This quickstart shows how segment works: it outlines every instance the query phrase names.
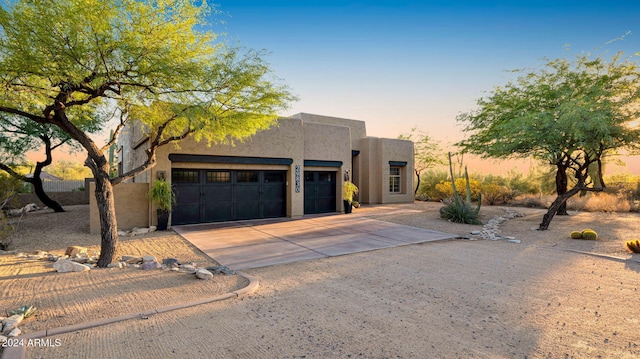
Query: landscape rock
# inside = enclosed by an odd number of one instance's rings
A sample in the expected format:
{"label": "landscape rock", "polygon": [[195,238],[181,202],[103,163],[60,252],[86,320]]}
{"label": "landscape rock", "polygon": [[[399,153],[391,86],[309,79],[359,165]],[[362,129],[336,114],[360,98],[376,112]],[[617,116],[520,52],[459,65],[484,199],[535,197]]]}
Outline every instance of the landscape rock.
{"label": "landscape rock", "polygon": [[121,261],[126,263],[131,264],[142,262],[142,258],[137,256],[125,255],[124,254],[121,258]]}
{"label": "landscape rock", "polygon": [[53,264],[54,269],[58,272],[62,273],[71,272],[78,272],[87,271],[91,269],[91,267],[84,264],[78,263],[67,259],[61,258]]}
{"label": "landscape rock", "polygon": [[134,227],[131,232],[133,236],[134,235],[145,234],[149,232],[149,228],[142,228]]}
{"label": "landscape rock", "polygon": [[125,263],[121,262],[115,262],[107,265],[107,268],[121,268],[125,267]]}
{"label": "landscape rock", "polygon": [[16,327],[11,331],[8,333],[8,337],[16,337],[20,335],[22,333],[20,329]]}
{"label": "landscape rock", "polygon": [[231,275],[235,274],[235,271],[226,266],[218,265],[220,266],[212,266],[205,268],[214,274],[215,275],[220,274],[227,275]]}
{"label": "landscape rock", "polygon": [[517,244],[521,243],[521,240],[515,239],[511,239],[507,241],[511,243],[515,243]]}
{"label": "landscape rock", "polygon": [[512,209],[505,209],[505,214],[494,217],[487,222],[480,231],[476,230],[472,231],[470,235],[483,239],[496,241],[501,239],[510,240],[508,241],[516,240],[511,243],[520,243],[520,241],[515,239],[515,237],[507,236],[500,236],[500,225],[509,220],[518,217],[523,217],[524,215]]}
{"label": "landscape rock", "polygon": [[178,259],[174,258],[165,258],[162,260],[162,264],[167,266],[168,267],[178,267],[181,263]]}
{"label": "landscape rock", "polygon": [[0,335],[0,345],[5,343],[6,342],[8,338],[6,336]]}
{"label": "landscape rock", "polygon": [[4,319],[2,322],[2,334],[7,335],[13,330],[18,327],[19,324],[23,321],[24,317],[22,314],[16,314]]}
{"label": "landscape rock", "polygon": [[78,246],[69,246],[71,247],[67,247],[65,251],[65,255],[71,257],[77,254],[82,253],[87,253],[87,248]]}
{"label": "landscape rock", "polygon": [[192,265],[188,264],[184,264],[179,267],[180,271],[190,273],[194,273],[196,272],[196,268]]}
{"label": "landscape rock", "polygon": [[144,261],[140,267],[143,270],[152,270],[161,269],[162,267],[162,266],[159,262],[155,261],[146,261],[145,263]]}
{"label": "landscape rock", "polygon": [[142,262],[157,262],[157,260],[155,256],[148,255],[144,255],[143,257],[142,255]]}
{"label": "landscape rock", "polygon": [[207,270],[203,268],[198,268],[195,273],[195,275],[198,279],[209,280],[213,278],[213,274]]}

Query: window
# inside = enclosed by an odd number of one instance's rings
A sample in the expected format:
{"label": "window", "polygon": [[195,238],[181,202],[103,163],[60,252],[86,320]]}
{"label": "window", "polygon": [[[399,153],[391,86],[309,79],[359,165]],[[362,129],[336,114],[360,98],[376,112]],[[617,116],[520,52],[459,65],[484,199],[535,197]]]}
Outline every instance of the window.
{"label": "window", "polygon": [[207,174],[207,182],[209,183],[213,183],[230,182],[230,172],[228,171],[208,171]]}
{"label": "window", "polygon": [[264,182],[267,183],[280,183],[285,182],[285,172],[264,172]]}
{"label": "window", "polygon": [[242,182],[258,182],[258,172],[254,171],[238,171],[237,174],[237,182],[241,183]]}
{"label": "window", "polygon": [[390,167],[389,188],[389,192],[392,193],[401,193],[401,168],[399,167]]}
{"label": "window", "polygon": [[172,180],[173,183],[199,183],[199,171],[195,170],[173,170],[172,175],[173,173]]}

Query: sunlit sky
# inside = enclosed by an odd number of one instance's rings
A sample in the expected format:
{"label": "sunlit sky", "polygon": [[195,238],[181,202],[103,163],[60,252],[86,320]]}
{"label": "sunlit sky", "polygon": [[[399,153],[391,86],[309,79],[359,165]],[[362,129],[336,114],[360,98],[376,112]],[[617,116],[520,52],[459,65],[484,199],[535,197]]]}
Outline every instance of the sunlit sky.
{"label": "sunlit sky", "polygon": [[476,99],[486,95],[497,85],[503,84],[515,75],[508,70],[539,67],[547,60],[560,57],[575,58],[575,54],[586,53],[609,56],[619,51],[634,59],[640,50],[640,3],[633,1],[408,1],[404,0],[370,1],[299,0],[295,1],[243,0],[220,0],[213,31],[226,33],[225,41],[255,49],[267,49],[271,54],[266,58],[276,73],[300,99],[284,115],[305,112],[367,121],[368,136],[395,137],[417,126],[447,145],[462,138],[461,127],[455,120],[457,114],[473,109]]}

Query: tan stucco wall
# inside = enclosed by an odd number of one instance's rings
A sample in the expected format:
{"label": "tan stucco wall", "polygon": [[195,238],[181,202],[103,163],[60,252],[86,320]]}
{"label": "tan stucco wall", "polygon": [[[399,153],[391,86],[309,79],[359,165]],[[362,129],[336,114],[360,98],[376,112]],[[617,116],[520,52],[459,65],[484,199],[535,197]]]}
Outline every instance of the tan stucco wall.
{"label": "tan stucco wall", "polygon": [[300,113],[290,117],[302,120],[306,124],[315,123],[325,125],[330,125],[334,126],[347,127],[350,129],[351,139],[351,149],[356,150],[360,150],[360,140],[366,137],[366,123],[363,121],[355,120],[326,116],[304,113]]}
{"label": "tan stucco wall", "polygon": [[[368,137],[362,140],[361,152],[357,159],[360,170],[360,199],[362,203],[405,203],[413,201],[413,170],[414,166],[413,159],[413,142],[404,140],[391,139],[371,137]],[[401,168],[401,193],[389,193],[390,161],[398,161],[407,162],[407,165]]]}
{"label": "tan stucco wall", "polygon": [[[336,194],[337,192],[336,211],[342,211],[342,188],[345,172],[350,171],[352,180],[360,187],[360,202],[366,203],[411,202],[413,197],[411,189],[413,178],[413,143],[406,141],[366,137],[365,122],[361,121],[301,113],[288,118],[279,119],[276,126],[258,133],[241,143],[234,145],[208,145],[203,141],[198,143],[192,138],[181,141],[178,146],[170,145],[159,148],[156,155],[157,163],[155,167],[140,176],[136,177],[136,182],[154,182],[160,171],[164,172],[167,180],[171,182],[171,168],[180,168],[227,169],[234,170],[243,169],[266,170],[270,169],[287,171],[287,217],[301,217],[304,212],[304,170],[336,171],[337,175]],[[170,154],[212,155],[219,156],[287,158],[294,162],[290,165],[250,165],[210,163],[191,163],[171,162],[168,158]],[[388,194],[389,161],[407,161],[408,165],[403,170],[403,194]],[[145,150],[148,144],[144,144],[130,154],[125,154],[123,163],[125,171],[146,159]],[[329,161],[341,161],[342,167],[331,167],[304,168],[304,160]],[[300,170],[300,192],[295,192],[295,170],[297,166]],[[352,150],[361,151],[358,156],[352,158]],[[155,225],[156,220],[155,216],[150,216],[150,222]],[[133,130],[131,139],[139,137]],[[152,205],[149,213],[156,213]]]}
{"label": "tan stucco wall", "polygon": [[[238,143],[234,146],[221,144],[208,146],[205,142],[197,142],[191,138],[181,141],[179,147],[172,145],[159,148],[157,154],[157,164],[150,172],[150,178],[155,181],[158,171],[165,171],[168,181],[170,181],[171,168],[193,168],[240,169],[262,169],[287,170],[287,217],[299,217],[303,215],[304,209],[304,198],[303,179],[300,192],[295,192],[295,165],[300,166],[302,176],[304,165],[304,142],[302,121],[298,119],[283,118],[278,121],[276,126],[256,134],[242,143]],[[226,156],[286,158],[294,160],[291,166],[252,165],[227,164],[193,163],[188,164],[179,162],[172,163],[168,158],[169,154],[192,154]]]}
{"label": "tan stucco wall", "polygon": [[[128,229],[135,227],[148,227],[150,218],[149,203],[146,197],[149,187],[148,183],[122,183],[113,187],[116,210],[116,217],[119,230]],[[100,233],[100,223],[97,205],[95,195],[95,183],[91,182],[89,186],[90,196],[90,233]]]}
{"label": "tan stucco wall", "polygon": [[[381,203],[400,203],[413,202],[414,198],[413,187],[413,172],[414,164],[413,162],[414,156],[413,142],[410,141],[384,138],[379,138],[382,169],[381,187]],[[389,161],[406,161],[407,165],[401,168],[401,193],[390,193],[388,189],[389,185],[390,166]]]}

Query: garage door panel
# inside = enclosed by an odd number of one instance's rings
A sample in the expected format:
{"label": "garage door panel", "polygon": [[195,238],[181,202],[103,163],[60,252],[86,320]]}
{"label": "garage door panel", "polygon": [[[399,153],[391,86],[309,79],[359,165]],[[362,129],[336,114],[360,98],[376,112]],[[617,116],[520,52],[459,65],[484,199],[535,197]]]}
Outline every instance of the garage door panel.
{"label": "garage door panel", "polygon": [[175,224],[183,224],[248,219],[281,217],[286,215],[286,171],[244,171],[222,170],[196,170],[174,169],[172,176],[178,197],[178,201],[172,221]]}
{"label": "garage door panel", "polygon": [[211,222],[228,221],[233,219],[232,207],[232,203],[230,202],[209,202],[204,205],[204,209],[203,222]]}
{"label": "garage door panel", "polygon": [[305,171],[304,209],[304,213],[307,214],[335,212],[337,199],[336,194],[336,172],[326,171]]}
{"label": "garage door panel", "polygon": [[219,185],[215,186],[207,185],[204,188],[204,192],[205,202],[214,201],[232,202],[233,198],[232,197],[232,187],[229,183],[229,185]]}
{"label": "garage door panel", "polygon": [[263,218],[260,214],[260,203],[256,201],[237,201],[235,204],[236,209],[235,214],[235,219],[240,220]]}
{"label": "garage door panel", "polygon": [[200,223],[200,204],[187,205],[186,204],[176,205],[176,208],[172,211],[171,215],[172,219],[172,223],[177,224],[189,224]]}

